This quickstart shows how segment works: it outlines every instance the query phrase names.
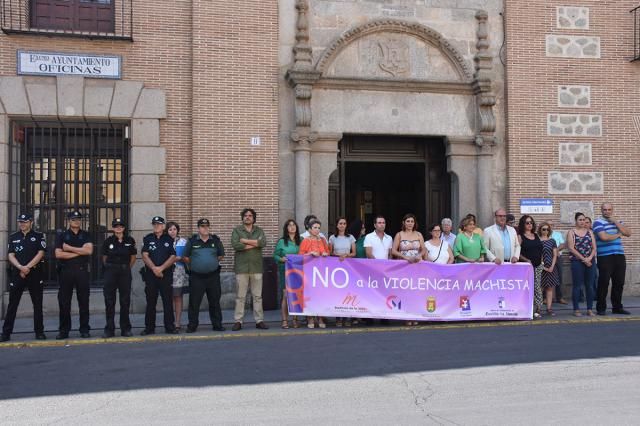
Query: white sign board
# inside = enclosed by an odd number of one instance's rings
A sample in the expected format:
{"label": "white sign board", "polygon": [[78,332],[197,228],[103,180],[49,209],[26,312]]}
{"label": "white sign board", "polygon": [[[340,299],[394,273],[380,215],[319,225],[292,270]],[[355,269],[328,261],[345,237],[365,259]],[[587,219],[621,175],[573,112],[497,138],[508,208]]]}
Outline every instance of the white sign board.
{"label": "white sign board", "polygon": [[109,55],[72,54],[62,53],[42,52],[24,51],[18,50],[17,55],[17,75],[74,75],[97,78],[121,79],[121,65],[122,61],[121,56]]}
{"label": "white sign board", "polygon": [[553,199],[520,199],[520,214],[553,214]]}

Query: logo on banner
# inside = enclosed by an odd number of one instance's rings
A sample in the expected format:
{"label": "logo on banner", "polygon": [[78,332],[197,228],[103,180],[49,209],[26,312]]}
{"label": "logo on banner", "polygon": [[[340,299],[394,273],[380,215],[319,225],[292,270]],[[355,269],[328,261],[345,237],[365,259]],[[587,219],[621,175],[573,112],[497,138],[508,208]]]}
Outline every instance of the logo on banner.
{"label": "logo on banner", "polygon": [[506,309],[506,302],[504,297],[499,297],[498,300],[498,308],[501,309]]}
{"label": "logo on banner", "polygon": [[430,296],[427,298],[426,307],[427,312],[432,313],[436,311],[436,299],[434,296]]}
{"label": "logo on banner", "polygon": [[471,309],[470,298],[467,296],[461,296],[459,300],[459,306],[461,310],[461,311],[465,312],[466,311],[471,311]]}
{"label": "logo on banner", "polygon": [[342,301],[342,305],[346,306],[357,307],[359,303],[358,298],[357,300],[357,295],[353,295],[349,293]]}
{"label": "logo on banner", "polygon": [[391,310],[401,310],[402,308],[402,302],[400,298],[394,295],[391,295],[386,299],[386,303],[387,307]]}

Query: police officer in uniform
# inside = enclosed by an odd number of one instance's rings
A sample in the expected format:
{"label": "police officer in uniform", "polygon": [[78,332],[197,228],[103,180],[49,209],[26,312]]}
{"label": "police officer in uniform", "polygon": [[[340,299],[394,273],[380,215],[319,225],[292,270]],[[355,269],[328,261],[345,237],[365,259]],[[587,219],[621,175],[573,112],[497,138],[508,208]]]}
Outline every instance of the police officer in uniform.
{"label": "police officer in uniform", "polygon": [[33,220],[31,214],[23,213],[18,216],[18,223],[20,231],[10,235],[8,246],[8,257],[11,267],[9,289],[9,303],[0,338],[2,342],[10,340],[10,336],[13,331],[17,309],[24,290],[28,290],[32,301],[34,313],[33,319],[36,339],[41,340],[47,339],[44,333],[42,304],[43,298],[43,272],[42,263],[46,248],[46,242],[44,234],[32,230]]}
{"label": "police officer in uniform", "polygon": [[102,258],[104,269],[104,292],[106,319],[106,325],[104,331],[103,338],[115,337],[115,315],[116,291],[119,295],[120,311],[120,330],[123,337],[132,337],[129,314],[131,290],[131,268],[136,260],[136,254],[135,239],[125,234],[125,225],[121,218],[117,218],[112,221],[113,234],[104,241],[102,249]]}
{"label": "police officer in uniform", "polygon": [[58,260],[60,267],[58,276],[59,280],[59,291],[58,296],[60,316],[59,332],[55,339],[67,339],[71,328],[71,303],[74,287],[79,307],[80,323],[80,334],[82,338],[90,338],[89,311],[90,277],[89,264],[93,250],[93,246],[89,233],[81,229],[82,214],[78,211],[72,211],[67,216],[69,223],[69,229],[57,235],[55,249],[55,256]]}
{"label": "police officer in uniform", "polygon": [[174,322],[174,315],[172,299],[172,273],[176,255],[172,238],[165,232],[166,220],[158,215],[152,218],[153,232],[143,238],[142,257],[145,264],[145,270],[144,274],[146,299],[145,328],[140,335],[149,335],[155,333],[156,317],[156,305],[159,293],[162,299],[164,314],[164,323],[166,334],[177,334]]}
{"label": "police officer in uniform", "polygon": [[199,324],[199,312],[201,303],[205,292],[208,300],[210,318],[214,331],[224,331],[225,329],[222,325],[222,316],[220,304],[221,293],[220,272],[220,262],[224,256],[224,247],[218,236],[209,233],[210,221],[204,218],[197,221],[198,232],[186,243],[184,259],[190,266],[190,290],[188,316],[189,321],[186,333],[192,333],[196,331]]}

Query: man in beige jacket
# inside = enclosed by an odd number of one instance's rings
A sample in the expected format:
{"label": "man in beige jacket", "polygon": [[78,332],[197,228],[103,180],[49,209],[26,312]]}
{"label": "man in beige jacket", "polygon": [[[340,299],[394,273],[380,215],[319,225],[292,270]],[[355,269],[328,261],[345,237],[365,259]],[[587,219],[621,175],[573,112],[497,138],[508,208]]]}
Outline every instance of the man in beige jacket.
{"label": "man in beige jacket", "polygon": [[483,238],[487,253],[487,260],[500,264],[504,262],[517,263],[520,256],[520,246],[515,229],[506,224],[506,213],[505,209],[501,208],[495,211],[495,224],[488,227],[484,230]]}

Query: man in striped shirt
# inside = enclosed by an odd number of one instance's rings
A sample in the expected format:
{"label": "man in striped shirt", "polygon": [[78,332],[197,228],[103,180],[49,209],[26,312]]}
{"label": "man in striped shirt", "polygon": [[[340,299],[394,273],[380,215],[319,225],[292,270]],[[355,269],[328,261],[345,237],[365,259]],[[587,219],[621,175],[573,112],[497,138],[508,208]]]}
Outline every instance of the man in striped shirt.
{"label": "man in striped shirt", "polygon": [[613,207],[611,203],[603,203],[601,207],[602,217],[597,219],[593,224],[593,231],[596,237],[597,253],[597,262],[599,274],[597,293],[597,303],[596,307],[598,315],[606,315],[606,298],[610,281],[612,282],[611,295],[612,313],[617,314],[630,314],[628,310],[623,309],[622,296],[626,270],[626,261],[622,241],[622,236],[631,237],[631,230],[613,215]]}

